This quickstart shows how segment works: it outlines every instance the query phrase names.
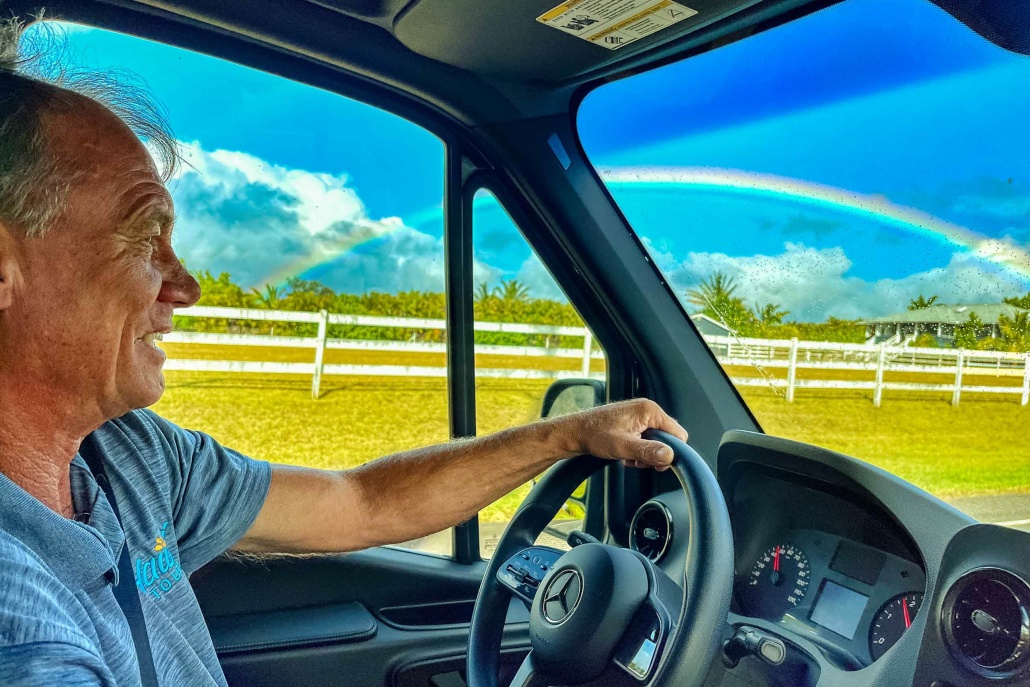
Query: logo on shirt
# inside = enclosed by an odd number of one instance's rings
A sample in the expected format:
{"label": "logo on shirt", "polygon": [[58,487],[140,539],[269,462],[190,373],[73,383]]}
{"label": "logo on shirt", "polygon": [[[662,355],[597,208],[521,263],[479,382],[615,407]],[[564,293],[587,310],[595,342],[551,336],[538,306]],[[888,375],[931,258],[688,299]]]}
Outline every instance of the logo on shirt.
{"label": "logo on shirt", "polygon": [[160,532],[155,538],[152,555],[148,558],[138,557],[135,561],[135,580],[138,587],[141,591],[149,594],[156,599],[161,599],[163,594],[168,592],[182,579],[183,575],[179,562],[175,557],[172,550],[168,547],[165,538],[169,524],[165,522],[162,526]]}

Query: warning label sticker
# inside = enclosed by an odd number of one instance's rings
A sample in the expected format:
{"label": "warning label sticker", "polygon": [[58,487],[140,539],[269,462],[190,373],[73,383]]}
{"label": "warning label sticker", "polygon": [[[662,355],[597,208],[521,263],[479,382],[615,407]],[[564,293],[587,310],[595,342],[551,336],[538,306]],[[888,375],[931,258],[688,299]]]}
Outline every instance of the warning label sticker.
{"label": "warning label sticker", "polygon": [[693,16],[699,12],[671,0],[569,0],[537,18],[539,22],[609,49],[615,50]]}

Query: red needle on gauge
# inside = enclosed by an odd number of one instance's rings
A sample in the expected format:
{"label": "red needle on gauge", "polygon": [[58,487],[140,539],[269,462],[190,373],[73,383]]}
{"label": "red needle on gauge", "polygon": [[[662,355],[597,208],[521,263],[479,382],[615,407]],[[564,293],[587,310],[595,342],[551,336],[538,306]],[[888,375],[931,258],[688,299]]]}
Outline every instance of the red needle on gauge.
{"label": "red needle on gauge", "polygon": [[774,553],[773,570],[778,572],[780,568],[780,545],[776,545]]}
{"label": "red needle on gauge", "polygon": [[911,625],[911,619],[907,603],[907,597],[903,597],[902,601],[903,603],[903,612],[906,628],[909,628]]}

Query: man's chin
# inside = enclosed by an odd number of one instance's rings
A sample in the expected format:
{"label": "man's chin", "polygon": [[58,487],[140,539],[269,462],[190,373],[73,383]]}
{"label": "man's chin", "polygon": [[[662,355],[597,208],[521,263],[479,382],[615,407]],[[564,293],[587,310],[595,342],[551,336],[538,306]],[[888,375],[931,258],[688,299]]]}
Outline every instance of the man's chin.
{"label": "man's chin", "polygon": [[135,389],[128,396],[129,411],[152,406],[160,400],[165,390],[165,381],[163,371],[159,369],[155,371],[150,371],[139,379]]}

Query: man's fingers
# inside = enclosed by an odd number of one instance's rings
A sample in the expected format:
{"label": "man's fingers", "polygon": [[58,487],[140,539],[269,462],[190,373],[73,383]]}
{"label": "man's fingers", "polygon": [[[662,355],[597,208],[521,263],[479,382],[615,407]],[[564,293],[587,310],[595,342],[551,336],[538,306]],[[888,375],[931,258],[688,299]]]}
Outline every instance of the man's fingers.
{"label": "man's fingers", "polygon": [[642,469],[653,468],[658,471],[665,471],[670,467],[673,459],[672,450],[666,445],[658,441],[639,440],[634,442],[632,446],[627,446],[623,455],[633,455],[638,457],[622,459],[623,464],[628,467]]}
{"label": "man's fingers", "polygon": [[682,441],[686,442],[688,438],[686,430],[673,418],[660,408],[660,406],[655,405],[655,411],[652,419],[651,426],[656,429],[666,432],[676,437]]}
{"label": "man's fingers", "polygon": [[671,465],[674,456],[671,448],[662,442],[640,439],[632,442],[627,448],[626,455],[636,462],[639,467],[664,467]]}

